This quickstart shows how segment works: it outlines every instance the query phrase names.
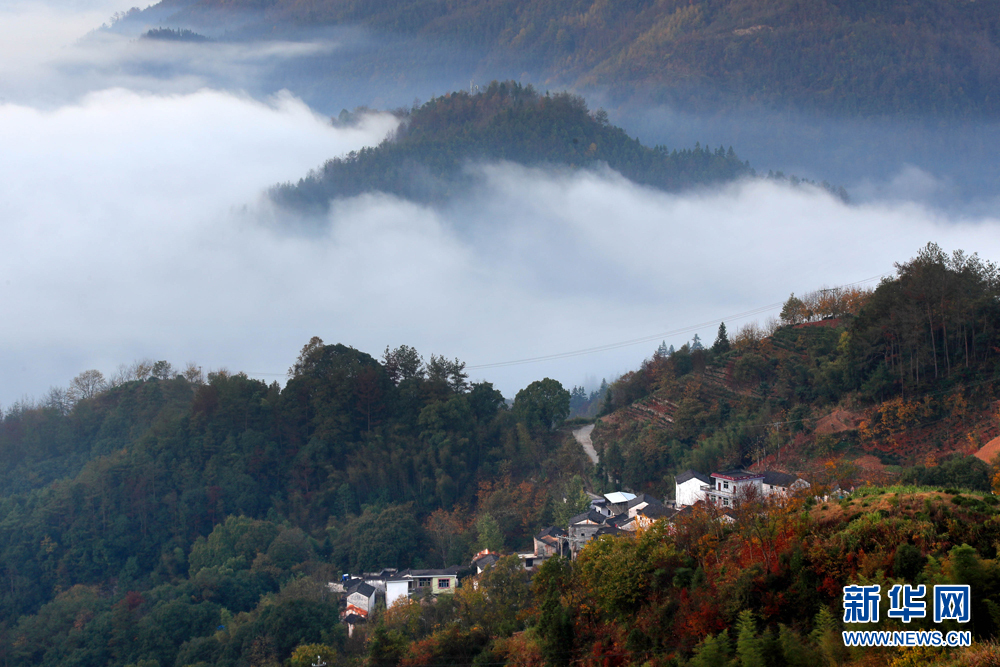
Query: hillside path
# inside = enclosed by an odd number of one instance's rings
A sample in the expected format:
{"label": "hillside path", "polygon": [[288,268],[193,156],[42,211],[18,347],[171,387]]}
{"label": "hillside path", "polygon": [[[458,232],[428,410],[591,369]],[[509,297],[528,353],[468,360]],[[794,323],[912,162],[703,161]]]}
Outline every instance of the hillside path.
{"label": "hillside path", "polygon": [[591,440],[591,433],[595,426],[591,424],[572,431],[574,437],[583,448],[585,452],[595,466],[598,462],[598,456]]}

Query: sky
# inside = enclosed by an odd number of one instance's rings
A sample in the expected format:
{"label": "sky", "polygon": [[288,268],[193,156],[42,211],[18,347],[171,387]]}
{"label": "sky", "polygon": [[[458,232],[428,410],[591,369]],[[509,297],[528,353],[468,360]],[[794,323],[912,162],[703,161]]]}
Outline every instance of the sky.
{"label": "sky", "polygon": [[[491,381],[509,398],[533,380],[551,376],[568,387],[612,378],[638,366],[663,340],[678,347],[697,333],[709,345],[721,319],[732,333],[750,318],[738,314],[771,305],[759,318],[776,315],[787,295],[888,275],[929,241],[1000,259],[1000,219],[982,214],[947,213],[905,193],[939,186],[940,178],[907,164],[862,202],[849,205],[812,188],[758,180],[673,195],[634,185],[611,171],[576,172],[532,170],[507,164],[470,165],[476,185],[442,206],[421,205],[377,193],[339,201],[320,227],[299,226],[269,204],[265,192],[274,183],[296,180],[331,157],[380,141],[396,124],[392,116],[373,114],[355,128],[337,128],[291,93],[254,97],[241,88],[191,80],[144,81],[72,76],[77,37],[118,10],[109,4],[0,5],[0,308],[0,406],[40,397],[91,367],[110,375],[118,365],[145,358],[233,371],[280,383],[303,345],[314,335],[379,356],[387,346],[412,345],[426,357],[433,353],[467,362],[471,379]],[[644,343],[523,365],[507,363],[634,340]]]}

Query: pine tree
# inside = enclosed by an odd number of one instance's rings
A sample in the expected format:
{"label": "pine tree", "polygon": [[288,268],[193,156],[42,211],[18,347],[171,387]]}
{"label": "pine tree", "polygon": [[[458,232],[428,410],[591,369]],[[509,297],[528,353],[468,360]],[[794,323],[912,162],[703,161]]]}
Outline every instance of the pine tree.
{"label": "pine tree", "polygon": [[722,322],[719,327],[717,337],[712,346],[712,350],[717,354],[722,354],[730,350],[730,341],[729,341],[725,324]]}
{"label": "pine tree", "polygon": [[764,659],[763,642],[756,632],[756,623],[752,611],[746,610],[739,614],[737,626],[738,630],[737,643],[737,653],[741,667],[764,667]]}

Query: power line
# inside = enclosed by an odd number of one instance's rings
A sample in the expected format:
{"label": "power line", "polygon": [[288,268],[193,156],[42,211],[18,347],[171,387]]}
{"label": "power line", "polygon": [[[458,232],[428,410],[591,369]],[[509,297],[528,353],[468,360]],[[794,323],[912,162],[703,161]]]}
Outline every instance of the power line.
{"label": "power line", "polygon": [[[618,349],[651,342],[713,326],[725,321],[734,321],[763,314],[782,306],[784,302],[777,302],[739,313],[684,327],[628,340],[569,351],[505,361],[465,366],[467,370],[489,369],[528,364],[574,357]],[[882,274],[832,288],[826,288],[816,291],[825,292],[853,287],[877,281],[890,274]],[[247,371],[247,375],[260,376],[287,377],[288,373],[258,372]]]}
{"label": "power line", "polygon": [[[722,322],[743,319],[768,312],[782,306],[784,302],[777,302],[725,317],[668,331],[629,340],[565,352],[513,360],[466,366],[468,370],[486,369],[528,364],[574,357],[622,348],[645,343],[702,329]],[[857,286],[882,279],[886,274],[882,274],[822,291],[829,291]]]}

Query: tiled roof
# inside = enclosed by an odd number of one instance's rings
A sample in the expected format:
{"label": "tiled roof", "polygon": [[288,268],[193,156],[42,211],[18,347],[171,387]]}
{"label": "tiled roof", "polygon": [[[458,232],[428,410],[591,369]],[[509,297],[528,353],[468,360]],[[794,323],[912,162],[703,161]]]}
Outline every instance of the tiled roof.
{"label": "tiled roof", "polygon": [[645,502],[648,505],[662,505],[661,501],[654,497],[647,494],[640,494],[628,503],[627,507],[630,509]]}
{"label": "tiled roof", "polygon": [[677,513],[677,510],[660,505],[649,505],[637,511],[637,513],[651,519],[656,519],[670,517]]}
{"label": "tiled roof", "polygon": [[444,569],[407,570],[399,574],[402,577],[422,577],[445,576],[456,576],[461,569],[461,566],[452,566]]}
{"label": "tiled roof", "polygon": [[763,483],[773,486],[788,487],[798,479],[796,475],[775,471],[764,471],[764,476]]}
{"label": "tiled roof", "polygon": [[763,477],[763,474],[754,473],[741,469],[734,469],[732,470],[712,473],[712,477],[734,480],[753,478]]}
{"label": "tiled roof", "polygon": [[347,592],[350,594],[359,593],[365,597],[369,597],[377,591],[373,586],[363,582],[353,587]]}
{"label": "tiled roof", "polygon": [[675,483],[682,484],[692,479],[696,479],[705,484],[711,484],[711,478],[707,475],[692,470],[688,470],[675,477]]}
{"label": "tiled roof", "polygon": [[594,510],[589,511],[571,518],[569,521],[569,525],[579,524],[589,520],[590,521],[597,524],[603,524],[606,518],[604,515]]}
{"label": "tiled roof", "polygon": [[550,526],[544,530],[536,536],[539,539],[546,537],[558,537],[566,535],[566,531],[556,526]]}

